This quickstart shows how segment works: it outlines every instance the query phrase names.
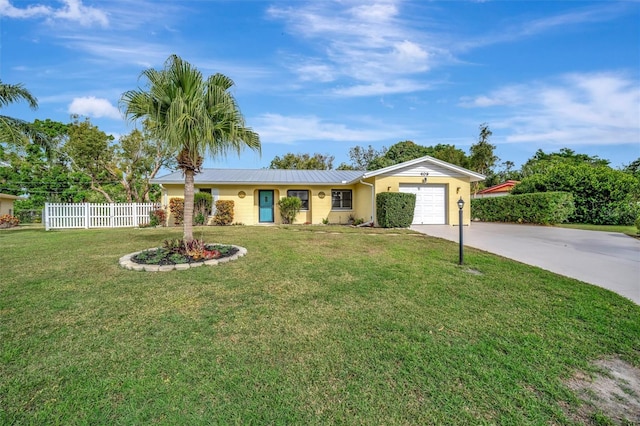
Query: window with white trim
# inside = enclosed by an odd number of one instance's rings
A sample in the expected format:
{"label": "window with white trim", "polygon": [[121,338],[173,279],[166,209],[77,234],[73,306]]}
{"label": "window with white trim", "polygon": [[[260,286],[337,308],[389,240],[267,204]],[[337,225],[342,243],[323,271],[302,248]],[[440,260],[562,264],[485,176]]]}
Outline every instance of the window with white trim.
{"label": "window with white trim", "polygon": [[332,189],[332,210],[352,210],[352,190],[340,189]]}
{"label": "window with white trim", "polygon": [[290,197],[296,197],[300,199],[301,201],[301,210],[309,210],[309,191],[307,190],[288,190],[287,192],[287,196]]}

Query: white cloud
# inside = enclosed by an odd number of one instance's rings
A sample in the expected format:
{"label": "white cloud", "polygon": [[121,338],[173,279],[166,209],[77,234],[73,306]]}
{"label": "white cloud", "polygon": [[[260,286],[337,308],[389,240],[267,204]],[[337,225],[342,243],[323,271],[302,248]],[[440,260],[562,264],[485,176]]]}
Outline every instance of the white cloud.
{"label": "white cloud", "polygon": [[334,81],[335,79],[335,72],[331,66],[324,64],[320,64],[309,62],[310,63],[305,63],[294,66],[295,71],[297,72],[301,81],[309,81],[320,82],[324,83]]}
{"label": "white cloud", "polygon": [[84,5],[81,0],[62,0],[64,6],[57,9],[42,5],[33,5],[22,8],[18,8],[14,6],[7,0],[0,0],[0,16],[23,19],[29,18],[42,17],[52,21],[63,20],[80,23],[83,26],[91,26],[94,22],[104,27],[108,27],[109,21],[107,15],[102,11],[93,7]]}
{"label": "white cloud", "polygon": [[267,113],[252,120],[254,129],[258,132],[263,143],[272,143],[293,144],[304,141],[343,142],[355,142],[360,143],[385,140],[406,132],[399,128],[381,123],[374,124],[368,123],[359,129],[350,127],[344,124],[324,121],[316,116],[287,116]]}
{"label": "white cloud", "polygon": [[485,107],[511,105],[516,105],[525,101],[530,91],[530,87],[517,85],[512,85],[494,91],[487,95],[481,95],[474,98],[468,97],[464,97],[461,99],[460,106],[467,107]]}
{"label": "white cloud", "polygon": [[122,116],[118,109],[110,103],[107,99],[90,96],[91,97],[84,97],[74,98],[69,106],[68,111],[71,114],[76,114],[85,116],[98,118],[105,117],[115,119],[122,119]]}
{"label": "white cloud", "polygon": [[41,5],[29,6],[25,8],[17,8],[10,4],[9,0],[0,0],[0,16],[5,16],[11,18],[15,18],[22,19],[40,16],[50,15],[52,12],[51,8]]}
{"label": "white cloud", "polygon": [[378,3],[355,6],[349,10],[352,15],[357,18],[366,22],[387,22],[391,18],[398,14],[398,10],[396,6],[393,2],[388,2],[386,3]]}
{"label": "white cloud", "polygon": [[[298,64],[292,64],[290,68],[298,75],[301,81],[310,81],[317,77],[316,81],[342,83],[343,87],[330,92],[342,96],[358,96],[381,95],[399,92],[388,88],[391,81],[403,80],[403,83],[391,83],[391,86],[412,86],[418,90],[423,86],[415,76],[431,69],[434,63],[449,56],[447,50],[426,42],[427,34],[413,30],[411,22],[402,18],[399,1],[384,0],[370,1],[357,0],[348,2],[336,1],[297,3],[295,7],[271,7],[268,12],[272,18],[283,20],[293,34],[312,43],[320,53],[312,58],[300,58]],[[416,80],[406,85],[408,80]]]}
{"label": "white cloud", "polygon": [[348,86],[346,87],[334,89],[332,93],[342,96],[356,97],[380,95],[387,95],[407,93],[412,93],[418,91],[422,91],[430,89],[430,85],[410,80],[397,80],[389,83],[383,82],[378,82],[369,84]]}
{"label": "white cloud", "polygon": [[608,21],[628,12],[628,8],[634,8],[633,2],[595,2],[583,8],[575,8],[568,12],[553,14],[545,14],[543,18],[531,19],[529,14],[525,14],[526,19],[520,19],[516,16],[510,18],[509,22],[501,23],[496,26],[500,28],[499,32],[495,32],[484,35],[477,35],[471,39],[460,40],[455,42],[455,51],[463,51],[489,45],[514,41],[556,31],[565,31],[568,27]]}
{"label": "white cloud", "polygon": [[416,64],[425,63],[430,54],[417,44],[407,40],[401,42],[394,45],[395,55],[397,59],[401,64],[405,64],[416,63]]}
{"label": "white cloud", "polygon": [[510,132],[504,141],[514,143],[543,143],[570,145],[607,144],[638,144],[640,140],[640,82],[622,73],[567,74],[552,82],[538,82],[510,86],[472,99],[462,99],[461,106],[466,107],[495,108],[494,114],[499,117],[492,125]]}
{"label": "white cloud", "polygon": [[130,40],[122,39],[118,37],[104,38],[98,36],[82,34],[63,36],[60,38],[69,46],[77,50],[80,50],[90,54],[95,57],[106,59],[118,63],[123,63],[134,64],[143,68],[148,68],[155,64],[162,63],[168,57],[169,53],[166,47],[159,44],[148,43],[139,41],[134,42]]}
{"label": "white cloud", "polygon": [[52,16],[56,19],[62,19],[77,22],[84,26],[89,26],[95,22],[96,23],[104,27],[108,27],[109,21],[107,15],[101,10],[88,6],[83,5],[81,0],[64,0],[65,6],[64,8],[56,10]]}
{"label": "white cloud", "polygon": [[588,23],[605,21],[610,19],[617,14],[620,9],[617,5],[613,5],[607,4],[604,6],[596,4],[595,6],[574,10],[570,12],[553,15],[525,23],[520,26],[518,33],[522,35],[530,35],[542,33],[558,28],[561,29],[566,29],[567,26]]}

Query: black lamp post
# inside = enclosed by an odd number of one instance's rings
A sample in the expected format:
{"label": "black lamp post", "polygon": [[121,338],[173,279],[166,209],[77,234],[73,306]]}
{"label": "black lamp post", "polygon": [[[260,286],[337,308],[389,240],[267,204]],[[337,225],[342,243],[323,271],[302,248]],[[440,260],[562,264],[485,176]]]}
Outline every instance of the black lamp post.
{"label": "black lamp post", "polygon": [[457,204],[459,208],[459,265],[463,265],[463,211],[464,205],[465,203],[461,196],[460,198],[457,202]]}

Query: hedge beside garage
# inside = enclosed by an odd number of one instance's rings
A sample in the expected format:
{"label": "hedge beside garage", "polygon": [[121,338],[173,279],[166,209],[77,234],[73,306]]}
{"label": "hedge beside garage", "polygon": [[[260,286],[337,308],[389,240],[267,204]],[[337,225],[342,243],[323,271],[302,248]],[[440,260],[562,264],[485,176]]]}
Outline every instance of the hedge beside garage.
{"label": "hedge beside garage", "polygon": [[376,195],[376,214],[378,225],[384,228],[407,228],[412,224],[415,209],[416,195],[409,193],[401,193],[383,192]]}
{"label": "hedge beside garage", "polygon": [[471,204],[471,214],[473,219],[488,222],[510,222],[540,224],[554,224],[567,222],[575,209],[573,194],[566,192],[545,192],[543,193],[533,193],[490,198],[472,199]]}

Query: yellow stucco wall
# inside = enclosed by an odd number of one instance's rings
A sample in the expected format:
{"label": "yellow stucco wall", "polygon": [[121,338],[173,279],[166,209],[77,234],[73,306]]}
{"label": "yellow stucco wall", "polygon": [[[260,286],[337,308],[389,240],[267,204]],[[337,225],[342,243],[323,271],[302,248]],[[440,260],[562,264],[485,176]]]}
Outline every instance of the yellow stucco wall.
{"label": "yellow stucco wall", "polygon": [[[367,221],[371,218],[371,187],[359,184],[354,185],[322,186],[288,185],[266,185],[262,186],[248,185],[196,185],[196,191],[200,188],[218,189],[218,200],[234,200],[234,223],[241,223],[247,225],[259,225],[259,214],[258,191],[263,190],[274,190],[274,223],[281,224],[282,222],[277,204],[278,200],[287,196],[287,190],[309,190],[309,209],[301,211],[297,216],[295,223],[300,224],[308,223],[313,224],[321,224],[326,219],[331,223],[347,223],[350,215],[357,219],[361,218]],[[352,189],[353,201],[353,209],[332,210],[331,203],[331,189]],[[170,199],[175,197],[183,198],[183,185],[170,185],[164,184],[163,189],[162,203],[166,208],[169,215],[168,205]],[[169,225],[173,224],[173,217],[169,216]],[[239,195],[240,191],[245,193],[243,199]]]}
{"label": "yellow stucco wall", "polygon": [[0,196],[0,216],[3,215],[9,214],[14,215],[15,210],[14,209],[14,198],[7,198]]}

